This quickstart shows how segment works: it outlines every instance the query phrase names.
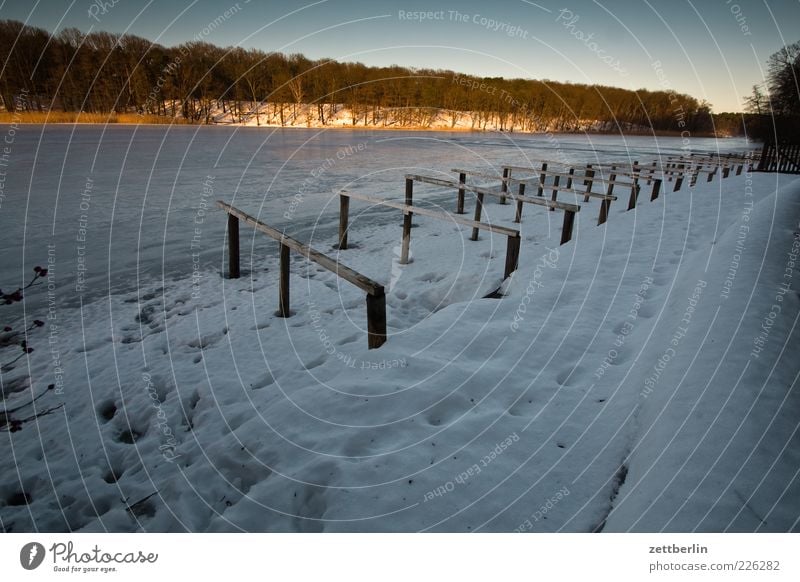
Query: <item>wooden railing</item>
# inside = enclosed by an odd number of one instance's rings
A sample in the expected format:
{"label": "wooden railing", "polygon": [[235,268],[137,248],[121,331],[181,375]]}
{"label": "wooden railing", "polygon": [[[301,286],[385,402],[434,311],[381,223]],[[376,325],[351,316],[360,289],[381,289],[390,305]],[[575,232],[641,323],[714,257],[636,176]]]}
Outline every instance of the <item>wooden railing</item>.
{"label": "wooden railing", "polygon": [[296,252],[366,292],[366,300],[368,335],[368,347],[372,349],[380,347],[386,340],[386,304],[384,287],[378,283],[301,242],[268,225],[244,212],[222,201],[217,201],[217,205],[228,214],[229,277],[234,278],[240,277],[239,238],[239,221],[249,224],[258,231],[279,242],[280,246],[280,270],[278,311],[276,315],[280,317],[290,317],[290,250]]}
{"label": "wooden railing", "polygon": [[[504,279],[517,269],[521,240],[520,231],[478,221],[471,220],[447,213],[412,205],[413,195],[413,180],[407,178],[406,204],[340,190],[339,249],[346,249],[348,242],[347,234],[348,230],[349,199],[354,199],[374,204],[398,209],[404,212],[404,220],[400,264],[407,264],[409,256],[411,225],[411,218],[413,214],[431,217],[472,227],[473,231],[482,230],[506,236],[507,240],[506,257]],[[477,240],[476,236],[471,240]]]}
{"label": "wooden railing", "polygon": [[[407,175],[405,179],[423,183],[451,188],[458,190],[458,198],[457,207],[463,209],[464,202],[463,198],[465,192],[472,192],[476,194],[475,222],[481,222],[484,195],[503,199],[508,198],[518,203],[524,203],[536,205],[556,210],[562,210],[564,214],[561,242],[562,245],[571,240],[575,216],[580,209],[579,205],[565,203],[537,197],[531,197],[524,194],[524,188],[521,193],[500,192],[484,187],[470,185],[461,180],[457,182],[438,178],[418,175]],[[472,240],[477,240],[478,228],[473,228]]]}
{"label": "wooden railing", "polygon": [[776,146],[774,143],[765,143],[763,147],[757,171],[786,173],[793,174],[800,174],[800,145],[796,144],[780,144]]}

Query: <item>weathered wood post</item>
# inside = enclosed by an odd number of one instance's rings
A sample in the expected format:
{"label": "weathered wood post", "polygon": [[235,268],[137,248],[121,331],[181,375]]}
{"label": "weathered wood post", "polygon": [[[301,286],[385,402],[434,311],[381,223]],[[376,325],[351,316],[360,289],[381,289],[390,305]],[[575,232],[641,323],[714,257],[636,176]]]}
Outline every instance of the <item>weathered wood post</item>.
{"label": "weathered wood post", "polygon": [[[520,223],[524,204],[522,201],[517,201],[516,213],[514,223]],[[519,185],[518,192],[519,196],[525,196],[525,182],[520,182]]]}
{"label": "weathered wood post", "polygon": [[601,201],[600,208],[597,225],[602,225],[607,221],[608,215],[610,209],[611,201],[611,197],[606,197]]}
{"label": "weathered wood post", "polygon": [[[631,195],[631,199],[629,199],[629,205],[628,210],[635,208],[638,197],[640,191],[639,180],[639,164],[638,160],[634,161],[631,176],[633,185]],[[632,198],[632,204],[630,203]]]}
{"label": "weathered wood post", "polygon": [[769,144],[766,140],[763,146],[761,154],[756,167],[756,171],[764,171],[768,169],[768,164],[767,160],[769,148]]}
{"label": "weathered wood post", "polygon": [[564,210],[564,217],[562,229],[561,246],[570,240],[571,240],[573,227],[576,212],[569,210]]}
{"label": "weathered wood post", "polygon": [[290,247],[280,242],[280,269],[279,292],[279,307],[276,316],[286,318],[290,316]]}
{"label": "weathered wood post", "polygon": [[[476,206],[474,216],[474,220],[477,222],[481,222],[482,215],[482,211],[484,195],[481,191],[480,193],[476,193]],[[473,241],[478,241],[479,230],[477,227],[473,227],[470,239]]]}
{"label": "weathered wood post", "polygon": [[677,191],[681,188],[684,176],[684,164],[677,164],[677,170],[678,172],[675,181],[673,192]]}
{"label": "weathered wood post", "polygon": [[506,261],[505,262],[504,279],[508,278],[512,272],[516,270],[518,266],[521,238],[518,233],[513,236],[509,235],[507,238]]}
{"label": "weathered wood post", "polygon": [[653,186],[650,200],[653,201],[657,199],[659,195],[662,180],[657,178],[653,180]]}
{"label": "weathered wood post", "polygon": [[657,162],[653,161],[651,166],[649,169],[647,184],[649,186],[651,182],[657,166]]}
{"label": "weathered wood post", "polygon": [[567,179],[566,188],[571,190],[572,186],[573,178],[575,170],[574,168],[570,168],[568,173],[569,175]]}
{"label": "weathered wood post", "polygon": [[586,186],[586,193],[584,199],[584,203],[588,203],[590,199],[590,193],[592,192],[593,182],[593,178],[596,172],[592,168],[591,164],[588,164],[585,172],[585,176],[587,179],[583,182]]}
{"label": "weathered wood post", "polygon": [[[560,176],[556,175],[554,178],[551,199],[553,202],[557,201],[557,197],[559,184],[560,180]],[[555,211],[555,207],[551,206],[549,211]]]}
{"label": "weathered wood post", "polygon": [[616,166],[612,164],[611,171],[609,178],[608,185],[606,194],[609,195],[613,194],[614,187],[616,179]]}
{"label": "weathered wood post", "polygon": [[629,199],[628,211],[635,209],[639,192],[639,187],[638,182],[634,181],[631,187],[631,191]]}
{"label": "weathered wood post", "polygon": [[[458,191],[457,203],[457,207],[456,214],[464,214],[465,191],[462,187]],[[465,184],[466,180],[466,173],[459,173],[459,184]]]}
{"label": "weathered wood post", "polygon": [[[409,257],[410,238],[412,222],[412,213],[409,211],[404,211],[401,253],[399,264],[407,264]],[[407,178],[406,180],[405,193],[405,204],[411,207],[413,199],[413,179]]]}
{"label": "weathered wood post", "polygon": [[387,329],[386,322],[386,306],[385,293],[382,286],[376,289],[374,294],[368,293],[366,296],[367,316],[368,338],[368,349],[374,349],[378,348],[386,342]]}
{"label": "weathered wood post", "polygon": [[[508,190],[508,180],[510,177],[511,172],[511,168],[505,167],[503,170],[503,178],[501,186],[501,193],[505,194]],[[499,204],[505,204],[507,203],[505,195],[499,198]]]}
{"label": "weathered wood post", "polygon": [[340,193],[339,196],[340,201],[339,232],[339,239],[338,250],[346,250],[348,247],[348,231],[349,209],[349,204],[350,200],[346,193]]}
{"label": "weathered wood post", "polygon": [[537,190],[537,196],[543,196],[543,188],[546,182],[546,176],[545,172],[547,171],[548,165],[546,162],[542,164],[541,172],[539,179],[539,186]]}
{"label": "weathered wood post", "polygon": [[729,175],[730,171],[730,167],[728,163],[725,163],[722,173],[722,178],[727,178]]}
{"label": "weathered wood post", "polygon": [[693,168],[693,170],[690,175],[689,187],[692,188],[696,185],[697,179],[702,168],[704,164],[696,164]]}
{"label": "weathered wood post", "polygon": [[239,238],[239,221],[237,217],[228,212],[228,231],[229,271],[229,277],[233,279],[240,277],[240,261]]}

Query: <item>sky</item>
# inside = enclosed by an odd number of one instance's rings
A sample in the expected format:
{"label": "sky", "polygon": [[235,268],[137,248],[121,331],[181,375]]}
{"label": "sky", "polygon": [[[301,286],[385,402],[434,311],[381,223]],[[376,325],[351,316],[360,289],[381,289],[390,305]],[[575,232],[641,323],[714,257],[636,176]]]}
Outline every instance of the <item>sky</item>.
{"label": "sky", "polygon": [[767,57],[785,45],[800,40],[800,0],[548,0],[443,1],[265,0],[186,0],[182,2],[162,0],[42,0],[36,1],[0,0],[0,19],[15,19],[56,32],[72,26],[86,32],[100,30],[138,35],[168,47],[195,39],[221,45],[303,54],[312,59],[325,58],[368,64],[443,69],[482,76],[539,79],[579,83],[593,83],[633,89],[674,90],[709,102],[715,112],[743,110],[743,98],[750,94],[754,84],[763,82]]}

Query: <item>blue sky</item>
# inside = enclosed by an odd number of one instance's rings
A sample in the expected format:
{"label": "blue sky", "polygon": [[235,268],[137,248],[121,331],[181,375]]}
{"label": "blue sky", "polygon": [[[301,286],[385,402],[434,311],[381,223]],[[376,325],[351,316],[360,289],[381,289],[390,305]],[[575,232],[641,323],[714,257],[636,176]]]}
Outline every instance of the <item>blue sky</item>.
{"label": "blue sky", "polygon": [[[397,64],[410,67],[443,68],[476,75],[530,78],[612,85],[626,88],[673,89],[709,101],[715,111],[740,111],[742,100],[763,77],[766,58],[785,44],[800,40],[800,0],[635,0],[483,1],[374,1],[322,0],[318,1],[194,0],[171,2],[164,0],[41,0],[37,2],[5,1],[0,4],[0,19],[17,19],[52,31],[70,27],[132,33],[169,46],[197,38],[223,46],[240,46],[378,65]],[[427,11],[425,20],[413,13]]]}

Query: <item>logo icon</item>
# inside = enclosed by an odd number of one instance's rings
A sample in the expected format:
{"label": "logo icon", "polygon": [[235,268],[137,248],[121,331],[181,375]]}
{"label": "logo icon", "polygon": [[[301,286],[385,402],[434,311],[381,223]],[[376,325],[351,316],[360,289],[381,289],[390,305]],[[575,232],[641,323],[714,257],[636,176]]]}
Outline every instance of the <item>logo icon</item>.
{"label": "logo icon", "polygon": [[27,570],[33,570],[40,566],[45,557],[45,549],[43,545],[37,542],[30,542],[23,546],[20,552],[20,562],[23,568]]}

